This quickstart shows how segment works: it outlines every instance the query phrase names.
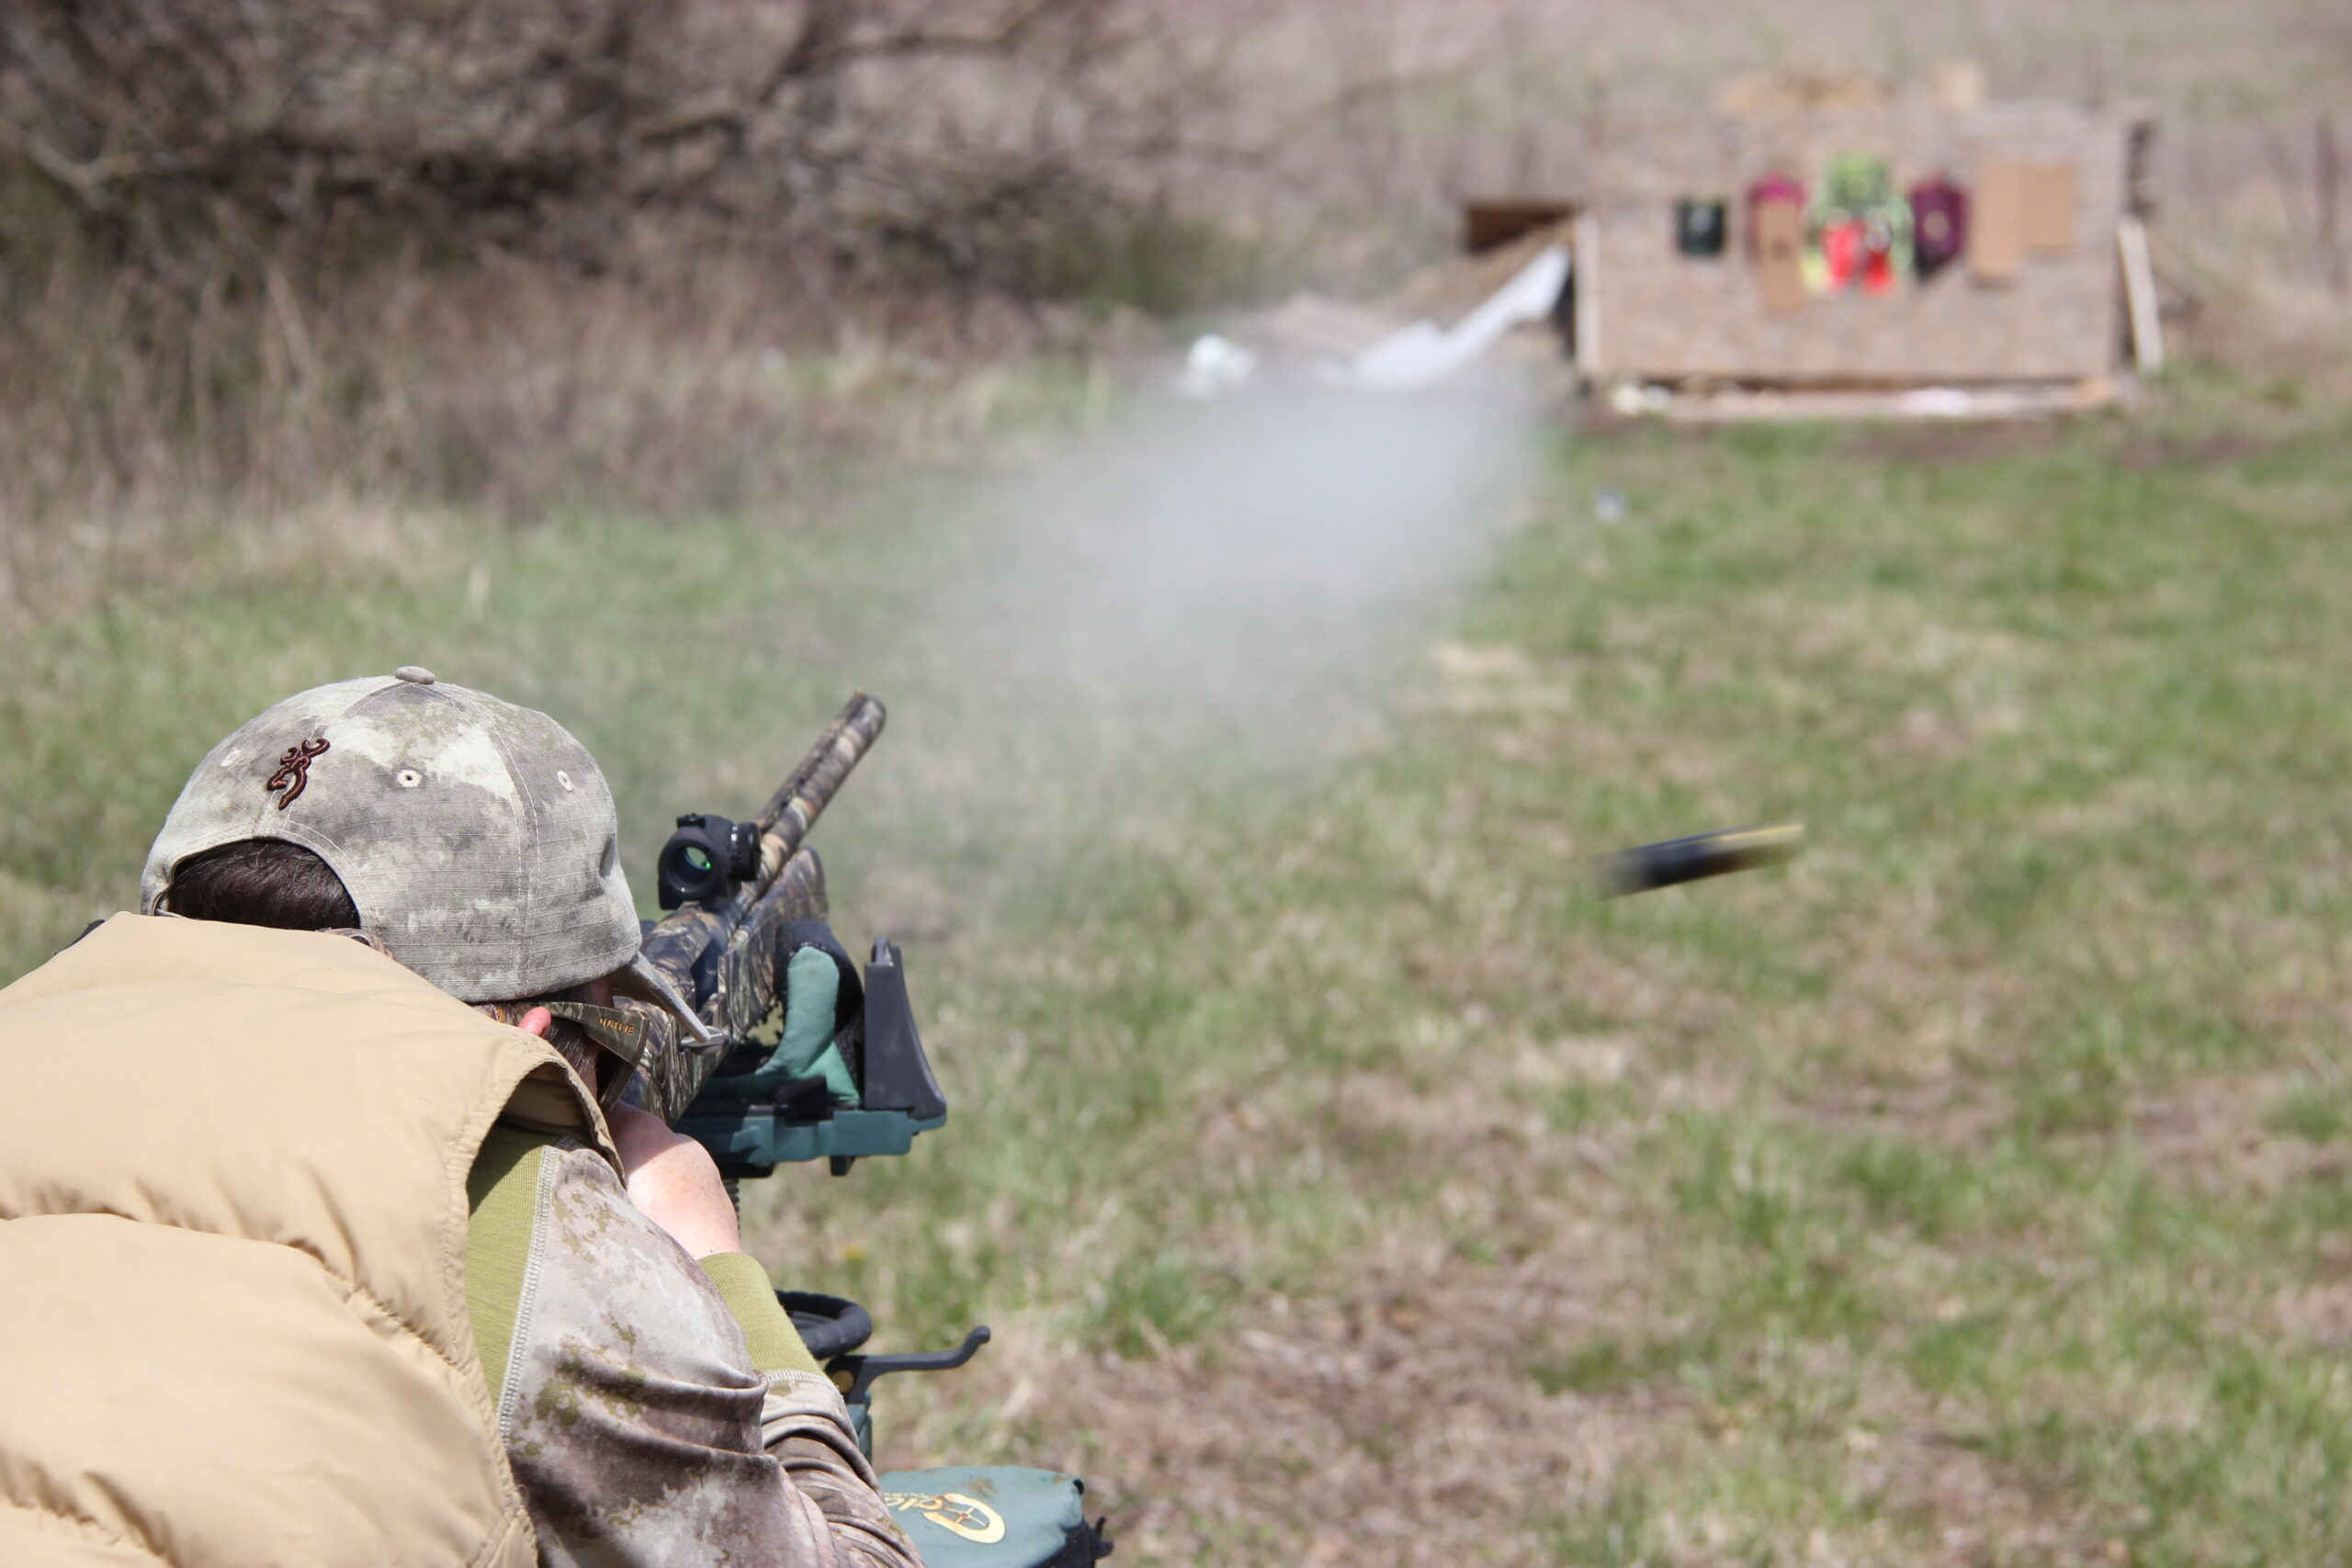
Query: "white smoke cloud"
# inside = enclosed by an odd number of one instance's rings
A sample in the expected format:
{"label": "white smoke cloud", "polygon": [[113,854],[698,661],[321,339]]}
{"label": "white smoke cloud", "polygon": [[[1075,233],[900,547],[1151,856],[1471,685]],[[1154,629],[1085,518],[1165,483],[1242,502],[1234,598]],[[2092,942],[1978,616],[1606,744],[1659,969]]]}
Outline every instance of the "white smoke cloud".
{"label": "white smoke cloud", "polygon": [[[1322,765],[1378,731],[1384,694],[1457,592],[1481,570],[1531,470],[1534,422],[1528,400],[1491,389],[1394,399],[1273,389],[1208,404],[1148,400],[1111,428],[1033,468],[960,495],[922,533],[937,545],[895,615],[843,663],[891,702],[890,759],[858,788],[874,790],[871,828],[887,839],[931,840],[967,876],[994,862],[1051,854],[1058,838],[1115,830],[1213,785],[1311,783]],[[889,876],[872,889],[885,904],[907,901]]]}

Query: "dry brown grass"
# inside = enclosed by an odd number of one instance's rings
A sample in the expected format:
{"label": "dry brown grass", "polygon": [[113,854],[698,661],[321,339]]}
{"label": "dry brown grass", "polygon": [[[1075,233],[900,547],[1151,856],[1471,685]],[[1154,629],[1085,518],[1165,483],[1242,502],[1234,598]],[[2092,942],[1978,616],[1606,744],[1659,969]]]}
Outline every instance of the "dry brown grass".
{"label": "dry brown grass", "polygon": [[[1369,287],[1450,246],[1453,199],[1469,190],[1577,188],[1588,116],[1621,104],[1703,100],[1724,77],[1764,67],[1903,78],[1944,57],[1983,60],[1996,93],[2145,96],[2158,106],[2163,252],[2186,351],[2248,376],[2297,378],[2330,396],[2347,371],[2345,263],[2352,229],[2320,194],[2316,125],[2352,86],[2352,39],[2335,8],[2315,0],[2258,0],[2251,6],[1894,6],[1883,0],[1778,0],[1736,7],[1462,0],[1243,6],[1045,6],[1055,17],[1115,13],[1145,45],[1105,52],[1073,91],[1097,118],[1061,117],[1012,166],[1007,71],[920,63],[851,83],[854,100],[827,125],[835,182],[821,221],[737,206],[742,217],[591,200],[517,225],[511,201],[481,226],[409,214],[356,247],[344,216],[296,205],[287,235],[175,261],[162,290],[70,237],[72,201],[17,179],[0,198],[0,600],[21,609],[182,550],[208,551],[221,527],[334,534],[356,512],[424,504],[526,518],[572,503],[656,514],[752,507],[849,457],[924,454],[971,428],[989,363],[1046,348],[1099,348],[1082,316],[1034,302],[1043,295],[1178,304],[1292,278]],[[825,6],[751,6],[743,23],[772,51]],[[485,148],[537,123],[485,112]],[[1132,110],[1107,130],[1096,98],[1125,92]],[[873,117],[897,95],[923,107],[903,125]],[[873,142],[874,177],[850,178],[859,135]],[[297,218],[346,235],[323,249]],[[569,237],[535,248],[533,224]],[[375,150],[397,162],[406,132]]]}
{"label": "dry brown grass", "polygon": [[1085,356],[1120,298],[1150,299],[1190,264],[1216,258],[1165,198],[1192,106],[1214,83],[1149,0],[991,0],[956,9],[834,0],[502,0],[485,6],[252,5],[205,11],[135,0],[76,6],[35,0],[0,18],[0,602],[20,609],[162,552],[206,553],[222,528],[297,518],[327,534],[354,508],[448,505],[512,520],[578,504],[650,515],[750,509],[853,461],[932,453],[989,417],[990,367],[1049,348]]}
{"label": "dry brown grass", "polygon": [[435,511],[525,523],[562,507],[646,516],[772,509],[821,491],[858,465],[945,460],[1019,412],[1020,366],[1046,348],[1077,365],[1131,355],[1139,334],[1131,317],[846,284],[825,269],[722,254],[665,258],[620,275],[585,278],[565,268],[497,254],[458,275],[390,264],[318,296],[274,272],[263,299],[239,305],[96,286],[74,264],[15,290],[11,352],[0,365],[0,604],[62,606],[114,588],[207,570],[220,554],[368,564],[412,549]]}

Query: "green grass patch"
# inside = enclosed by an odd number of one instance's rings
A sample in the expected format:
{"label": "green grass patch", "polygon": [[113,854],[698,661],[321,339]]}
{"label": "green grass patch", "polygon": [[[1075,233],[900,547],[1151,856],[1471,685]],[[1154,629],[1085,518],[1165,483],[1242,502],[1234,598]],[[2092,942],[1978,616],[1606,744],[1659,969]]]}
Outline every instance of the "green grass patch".
{"label": "green grass patch", "polygon": [[[2324,1311],[2352,1243],[2352,1187],[2325,1160],[2352,1121],[2331,1062],[2351,1002],[2352,846],[2340,670],[2352,666],[2352,533],[2313,498],[2352,494],[2352,428],[2311,410],[2252,459],[2126,464],[2134,427],[2103,421],[1959,457],[1883,433],[1774,430],[1555,438],[1530,517],[1490,572],[1401,677],[1376,744],[1278,781],[1210,769],[1185,789],[1119,784],[978,818],[938,803],[1030,788],[1035,759],[978,785],[922,734],[958,696],[920,637],[878,637],[921,607],[908,574],[963,570],[1001,541],[927,528],[915,479],[849,518],[722,516],[662,527],[592,515],[443,542],[445,555],[363,582],[232,581],[202,599],[129,601],[16,634],[0,719],[0,943],[21,969],[130,891],[139,852],[195,756],[264,701],[314,681],[411,660],[558,712],[606,761],[639,877],[672,813],[754,801],[851,683],[883,690],[903,723],[821,830],[848,935],[887,919],[901,930],[955,1119],[906,1160],[868,1162],[844,1184],[794,1171],[752,1200],[758,1238],[792,1279],[867,1300],[894,1348],[1018,1317],[1060,1356],[1161,1364],[1231,1441],[1201,1462],[1230,1510],[1176,1509],[1245,1557],[1289,1551],[1310,1517],[1341,1535],[1354,1515],[1282,1477],[1357,1463],[1392,1483],[1416,1452],[1391,1416],[1260,1441],[1254,1388],[1215,1404],[1238,1329],[1309,1338],[1403,1279],[1440,1324],[1461,1280],[1525,1280],[1523,1309],[1475,1346],[1433,1327],[1411,1355],[1503,1370],[1492,1398],[1589,1402],[1636,1434],[1630,1472],[1564,1506],[1559,1402],[1476,1427],[1514,1484],[1482,1498],[1481,1535],[1553,1562],[2050,1561],[2329,1563],[2351,1550],[2352,1397]],[[1806,820],[1809,852],[1787,870],[1605,904],[1583,878],[1593,853],[1713,825]],[[2167,430],[2227,425],[2236,406],[2193,381]],[[1014,1461],[1018,1432],[934,1417],[904,1440],[946,1432]],[[1601,486],[1631,496],[1622,525],[1594,519]],[[1544,1302],[1581,1292],[1596,1317],[1547,1316]]]}

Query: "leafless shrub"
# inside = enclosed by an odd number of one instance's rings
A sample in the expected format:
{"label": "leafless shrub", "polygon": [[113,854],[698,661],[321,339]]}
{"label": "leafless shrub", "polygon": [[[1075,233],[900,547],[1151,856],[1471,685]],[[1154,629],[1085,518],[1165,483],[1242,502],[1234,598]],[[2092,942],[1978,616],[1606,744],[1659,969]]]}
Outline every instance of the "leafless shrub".
{"label": "leafless shrub", "polygon": [[0,140],[119,254],[168,270],[208,240],[249,254],[296,240],[345,253],[379,245],[388,231],[428,234],[439,245],[494,243],[595,268],[612,261],[616,238],[649,216],[858,251],[876,239],[915,246],[961,278],[1017,285],[1033,280],[1037,231],[1153,203],[1154,183],[1182,148],[1183,115],[1210,79],[1156,13],[1129,0],[973,0],[950,8],[908,0],[274,0],[195,7],[166,0],[21,0],[0,14]]}
{"label": "leafless shrub", "polygon": [[[14,0],[0,7],[0,557],[24,561],[28,532],[95,518],[115,532],[164,519],[272,513],[335,495],[452,502],[522,516],[574,498],[661,512],[739,504],[787,485],[810,451],[890,443],[956,413],[956,395],[929,383],[884,413],[876,396],[803,375],[804,357],[894,333],[919,337],[922,354],[1003,345],[1005,299],[1031,311],[1057,295],[1168,295],[1208,241],[1176,201],[1177,172],[1218,88],[1218,52],[1146,0],[336,0],[187,6],[173,0]],[[885,381],[911,356],[881,352],[854,374]]]}
{"label": "leafless shrub", "polygon": [[[2346,253],[2332,100],[2344,84],[2342,7],[2311,0],[2121,12],[1894,7],[1890,0],[1770,0],[1737,27],[1691,0],[1643,7],[1552,0],[0,0],[0,536],[60,537],[90,523],[287,510],[322,494],[458,502],[523,516],[577,496],[660,511],[729,504],[791,483],[807,449],[898,441],[878,396],[821,391],[760,365],[920,327],[921,351],[869,356],[886,367],[1036,333],[1045,300],[1080,294],[1178,306],[1284,278],[1378,289],[1453,243],[1453,201],[1466,192],[1579,189],[1586,118],[1605,107],[1700,99],[1727,73],[1769,65],[1881,68],[1897,12],[1906,58],[1980,57],[2003,95],[2075,95],[2091,58],[2110,87],[2159,102],[2160,258],[2211,300],[2288,299],[2295,344],[2335,344]],[[956,403],[928,381],[903,403],[913,429]],[[2233,349],[2269,340],[2217,309],[2204,321]]]}
{"label": "leafless shrub", "polygon": [[[774,257],[706,251],[659,281],[634,264],[592,276],[554,263],[496,254],[460,269],[380,265],[320,293],[270,269],[252,300],[153,289],[73,261],[6,300],[7,346],[0,354],[0,619],[11,577],[26,593],[95,553],[132,576],[153,576],[168,539],[196,554],[246,523],[311,513],[326,528],[355,505],[441,504],[519,521],[567,504],[658,516],[769,506],[803,498],[811,478],[854,457],[911,460],[965,451],[989,427],[1005,384],[988,366],[1057,333],[1077,342],[1075,311],[1029,311],[781,272]],[[1101,326],[1089,342],[1115,347]]]}

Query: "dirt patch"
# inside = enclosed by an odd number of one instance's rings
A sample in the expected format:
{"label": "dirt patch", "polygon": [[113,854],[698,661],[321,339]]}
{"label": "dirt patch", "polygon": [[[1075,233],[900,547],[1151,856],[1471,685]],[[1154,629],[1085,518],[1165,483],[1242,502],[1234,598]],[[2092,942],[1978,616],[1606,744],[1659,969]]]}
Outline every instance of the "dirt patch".
{"label": "dirt patch", "polygon": [[1225,1340],[1145,1363],[1105,1357],[1072,1363],[1055,1378],[1056,1399],[1073,1425],[1101,1433],[1092,1472],[1119,1479],[1105,1499],[1138,1558],[1169,1561],[1231,1560],[1236,1542],[1249,1541],[1250,1562],[1556,1562],[1544,1525],[1601,1507],[1616,1485],[1662,1465],[1696,1433],[1690,1401],[1668,1383],[1577,1390],[1546,1372],[1545,1356],[1634,1328],[1638,1316],[1593,1262],[1621,1242],[1589,1224],[1562,1233],[1561,1246],[1510,1268],[1463,1270],[1430,1247],[1404,1247],[1332,1299],[1307,1306],[1277,1305]]}
{"label": "dirt patch", "polygon": [[[2076,426],[2064,419],[1990,423],[1928,423],[1870,427],[1850,433],[1838,446],[1842,456],[1908,467],[1936,468],[2048,455],[2066,447],[2076,440]],[[2274,450],[2278,443],[2245,431],[2226,431],[2199,435],[2131,434],[2114,452],[2114,462],[2132,472],[2145,472],[2163,468],[2211,468],[2246,461]]]}
{"label": "dirt patch", "polygon": [[[1638,1229],[1592,1218],[1563,1224],[1544,1252],[1503,1267],[1464,1268],[1427,1243],[1400,1244],[1327,1300],[1268,1303],[1227,1337],[1149,1359],[1060,1357],[1023,1377],[1029,1414],[1047,1430],[1091,1436],[1055,1460],[1088,1473],[1125,1557],[1142,1562],[1537,1564],[1582,1560],[1613,1526],[1651,1543],[1653,1562],[1707,1563],[1746,1558],[1736,1525],[1708,1504],[1659,1500],[1646,1483],[1659,1475],[1719,1465],[1732,1473],[1781,1441],[1742,1408],[1698,1393],[1658,1351],[1679,1321],[1640,1297]],[[1868,1373],[1864,1392],[1820,1449],[1835,1492],[1873,1517],[1858,1539],[1811,1529],[1805,1561],[1971,1564],[2018,1560],[2096,1560],[2103,1542],[2089,1511],[1984,1453],[1980,1434],[1899,1380]],[[1822,1385],[1834,1386],[1849,1369],[1824,1365]]]}
{"label": "dirt patch", "polygon": [[2165,1179],[2211,1195],[2248,1194],[2268,1198],[2312,1180],[2339,1178],[2348,1164],[2345,1149],[2282,1134],[2267,1124],[2267,1109],[2277,1102],[2285,1086],[2282,1079],[2267,1076],[2246,1080],[2208,1079],[2189,1083],[2166,1093],[2141,1098],[2133,1106],[2132,1122],[2135,1138],[2151,1168]]}
{"label": "dirt patch", "polygon": [[1985,1458],[1965,1434],[1936,1430],[1931,1425],[1887,1439],[1883,1461],[1860,1467],[1890,1510],[1909,1516],[1926,1525],[1939,1561],[1955,1564],[2114,1559],[2079,1550],[2088,1533],[2084,1520],[2052,1514],[2051,1502],[2002,1466]]}
{"label": "dirt patch", "polygon": [[2352,1342],[2352,1282],[2339,1281],[2280,1291],[2274,1302],[2268,1325],[2273,1331],[2298,1341],[2336,1350]]}
{"label": "dirt patch", "polygon": [[1838,445],[1841,455],[1862,460],[1920,468],[1942,468],[2047,454],[2065,446],[2072,436],[2064,422],[2046,420],[1973,423],[1943,423],[1866,427],[1850,433]]}
{"label": "dirt patch", "polygon": [[1946,1067],[1926,1071],[1916,1082],[1826,1080],[1791,1112],[1793,1123],[1841,1137],[1874,1136],[1891,1142],[1917,1143],[1954,1156],[1979,1153],[1991,1145],[1999,1129],[2015,1114],[2011,1099],[1997,1089]]}
{"label": "dirt patch", "polygon": [[2165,467],[2210,468],[2242,462],[2264,456],[2277,448],[2278,443],[2244,432],[2225,432],[2194,439],[2155,436],[2132,441],[2117,453],[2117,464],[2130,471],[2143,472]]}

